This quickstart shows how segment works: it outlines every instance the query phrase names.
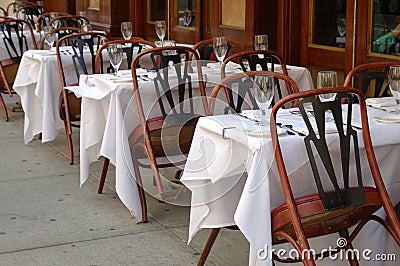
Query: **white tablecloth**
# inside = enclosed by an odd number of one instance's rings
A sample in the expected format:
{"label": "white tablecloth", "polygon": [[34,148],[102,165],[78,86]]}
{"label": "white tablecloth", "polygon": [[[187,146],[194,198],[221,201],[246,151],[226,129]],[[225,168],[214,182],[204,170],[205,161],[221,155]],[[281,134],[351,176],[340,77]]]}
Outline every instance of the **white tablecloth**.
{"label": "white tablecloth", "polygon": [[[2,34],[0,34],[0,39],[1,37],[0,44],[0,61],[9,58],[9,53],[8,55],[7,49],[5,45],[4,38]],[[24,31],[24,36],[26,37],[27,41],[28,49],[33,49],[34,47],[32,39],[29,31]],[[39,45],[40,41],[40,33],[35,31],[33,31],[36,44]],[[17,51],[19,48],[18,40],[16,34],[12,34],[12,38],[16,47]],[[12,52],[12,50],[10,47],[10,51]],[[9,45],[8,42],[7,45]]]}
{"label": "white tablecloth", "polygon": [[[30,50],[25,52],[22,58],[13,87],[21,99],[21,103],[25,113],[24,128],[24,139],[25,143],[30,142],[36,134],[42,133],[42,142],[47,142],[55,139],[58,133],[58,129],[65,127],[59,116],[59,98],[61,90],[61,82],[58,67],[57,58],[54,51],[44,50]],[[72,61],[71,55],[66,53],[64,63],[64,73],[67,84],[78,83]]]}
{"label": "white tablecloth", "polygon": [[[135,99],[132,100],[133,92],[133,88],[132,83],[115,83],[109,80],[109,75],[95,75],[91,76],[81,76],[80,82],[80,86],[75,88],[69,88],[82,96],[82,109],[80,139],[80,175],[81,185],[87,180],[89,172],[90,163],[96,160],[101,156],[107,157],[116,167],[116,190],[121,200],[129,210],[133,212],[136,218],[141,219],[141,211],[137,195],[136,183],[133,172],[128,140],[127,137],[133,129],[137,126],[139,121],[136,110]],[[299,85],[302,90],[313,89],[312,77],[306,68],[290,66],[289,74]],[[141,97],[146,102],[151,103],[145,108],[150,108],[154,104],[156,97],[154,94],[153,81],[145,81],[141,86],[149,86],[148,94]],[[212,85],[220,80],[220,74],[204,69],[203,73],[207,74],[207,87]],[[197,102],[197,106],[201,106],[201,102]]]}
{"label": "white tablecloth", "polygon": [[[270,264],[268,260],[257,260],[257,252],[267,246],[271,250],[271,236],[270,211],[275,207],[284,202],[279,176],[273,160],[273,150],[270,137],[265,138],[248,136],[242,129],[248,127],[249,122],[233,115],[205,117],[199,120],[195,133],[183,176],[180,180],[192,191],[192,201],[189,232],[189,242],[200,228],[215,228],[233,225],[237,225],[248,240],[251,248],[249,265]],[[390,196],[394,203],[400,201],[400,179],[398,178],[400,153],[400,136],[397,132],[400,128],[399,124],[382,125],[375,123],[372,118],[370,123],[372,140],[374,144],[377,160]],[[281,145],[286,161],[286,166],[289,177],[296,178],[292,185],[295,196],[299,196],[317,192],[313,183],[311,169],[306,166],[307,156],[303,139],[299,136],[286,135],[281,138]],[[391,237],[387,235],[381,227],[374,222],[370,222],[355,241],[354,247],[363,250],[369,248],[374,254],[394,251],[398,258],[400,254],[399,248]],[[336,246],[337,236],[318,238],[311,242],[311,247],[317,250],[330,244],[332,248]],[[300,118],[285,112],[278,114],[278,121],[295,125]],[[317,265],[348,265],[345,261],[324,259],[323,263],[319,261]],[[363,155],[363,176],[371,182],[368,163]],[[333,133],[327,136],[330,147],[338,148],[338,141]],[[364,261],[360,264],[377,265],[377,261]],[[370,110],[371,118],[383,111]],[[225,129],[227,138],[222,138],[223,128],[228,128],[233,126],[237,128]],[[340,158],[339,153],[334,155],[334,160]],[[363,140],[360,131],[359,139]],[[365,186],[373,184],[365,182]],[[386,261],[380,265],[388,265]],[[290,245],[285,245],[290,249]]]}

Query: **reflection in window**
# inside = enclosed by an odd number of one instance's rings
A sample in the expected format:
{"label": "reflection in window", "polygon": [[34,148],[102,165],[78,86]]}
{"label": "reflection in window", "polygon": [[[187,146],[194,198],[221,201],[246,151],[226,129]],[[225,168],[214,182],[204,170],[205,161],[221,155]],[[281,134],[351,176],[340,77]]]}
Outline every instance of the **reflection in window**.
{"label": "reflection in window", "polygon": [[373,17],[372,38],[372,52],[384,54],[400,55],[400,1],[396,0],[375,0],[373,8]]}
{"label": "reflection in window", "polygon": [[314,0],[313,25],[313,38],[312,43],[315,44],[328,46],[341,47],[345,47],[346,27],[346,0]]}
{"label": "reflection in window", "polygon": [[178,25],[189,27],[193,27],[196,25],[195,18],[194,13],[195,15],[195,0],[178,0],[178,11],[177,9],[178,15]]}
{"label": "reflection in window", "polygon": [[149,2],[149,12],[150,12],[149,16],[149,20],[152,21],[165,20],[165,11],[166,9],[165,4],[165,0],[148,0]]}

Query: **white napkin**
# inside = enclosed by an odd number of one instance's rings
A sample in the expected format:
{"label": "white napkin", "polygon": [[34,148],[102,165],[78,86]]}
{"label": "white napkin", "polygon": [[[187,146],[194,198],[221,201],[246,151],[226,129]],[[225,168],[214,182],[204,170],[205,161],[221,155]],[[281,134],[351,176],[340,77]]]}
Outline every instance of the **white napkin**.
{"label": "white napkin", "polygon": [[366,99],[366,104],[370,106],[378,108],[382,107],[386,107],[393,106],[397,105],[396,100],[395,101],[394,97],[382,97],[380,98],[370,98]]}

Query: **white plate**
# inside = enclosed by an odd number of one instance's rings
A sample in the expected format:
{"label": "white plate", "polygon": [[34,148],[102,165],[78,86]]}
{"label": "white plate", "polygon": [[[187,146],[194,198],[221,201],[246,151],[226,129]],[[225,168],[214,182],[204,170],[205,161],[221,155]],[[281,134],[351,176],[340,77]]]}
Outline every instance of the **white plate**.
{"label": "white plate", "polygon": [[[261,138],[270,137],[271,137],[270,130],[262,127],[251,127],[253,128],[249,128],[245,129],[245,131],[248,136]],[[285,130],[281,128],[277,128],[277,132],[279,136],[280,135],[286,133],[286,130]]]}
{"label": "white plate", "polygon": [[387,124],[396,123],[400,123],[400,115],[385,115],[383,116],[378,116],[374,118],[376,122],[381,123]]}

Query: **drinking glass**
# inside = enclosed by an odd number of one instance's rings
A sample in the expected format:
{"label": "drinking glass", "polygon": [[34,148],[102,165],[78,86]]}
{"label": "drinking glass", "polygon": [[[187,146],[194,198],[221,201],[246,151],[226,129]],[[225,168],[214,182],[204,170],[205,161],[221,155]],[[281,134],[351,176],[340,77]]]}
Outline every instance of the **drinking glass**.
{"label": "drinking glass", "polygon": [[269,46],[268,39],[268,35],[255,35],[254,40],[254,50],[268,50],[268,44]]}
{"label": "drinking glass", "polygon": [[49,48],[49,50],[51,50],[55,41],[56,37],[56,32],[55,34],[54,27],[52,26],[45,26],[44,29],[45,38],[45,42],[48,44]]}
{"label": "drinking glass", "polygon": [[[389,67],[388,77],[389,87],[392,94],[395,99],[397,104],[400,104],[400,65],[394,65]],[[400,114],[400,110],[395,110],[393,111],[390,112],[393,113]]]}
{"label": "drinking glass", "polygon": [[[317,75],[317,89],[322,89],[326,88],[337,87],[337,75],[336,71],[319,71]],[[336,93],[328,93],[324,94],[320,94],[319,97],[320,101],[323,102],[333,101],[336,97]],[[326,114],[325,122],[333,122],[333,117],[332,112],[328,110]]]}
{"label": "drinking glass", "polygon": [[213,49],[216,57],[220,64],[222,65],[222,63],[226,55],[228,48],[227,44],[226,37],[214,37],[213,40]]}
{"label": "drinking glass", "polygon": [[192,11],[188,9],[187,8],[184,12],[183,21],[184,19],[184,26],[189,27],[190,27],[192,20]]}
{"label": "drinking glass", "polygon": [[255,75],[253,82],[253,88],[255,100],[262,114],[259,120],[262,124],[269,123],[269,118],[267,112],[271,105],[272,101],[274,97],[275,87],[275,83],[273,75]]}
{"label": "drinking glass", "polygon": [[118,43],[114,43],[116,44],[110,44],[107,48],[108,56],[111,64],[114,70],[114,75],[117,76],[118,74],[118,70],[122,62],[123,57],[123,53],[122,44]]}
{"label": "drinking glass", "polygon": [[131,38],[132,34],[132,23],[130,22],[121,22],[121,31],[122,35],[125,40],[129,40]]}
{"label": "drinking glass", "polygon": [[[82,24],[81,27],[81,32],[83,33],[90,32],[92,31],[92,27],[91,24]],[[91,36],[89,35],[84,35],[83,34],[82,39],[90,39]]]}
{"label": "drinking glass", "polygon": [[166,32],[166,24],[165,20],[160,20],[162,21],[156,21],[155,23],[155,27],[156,33],[162,44],[163,46],[163,42]]}
{"label": "drinking glass", "polygon": [[39,6],[44,6],[44,2],[42,1],[36,1],[36,5]]}

